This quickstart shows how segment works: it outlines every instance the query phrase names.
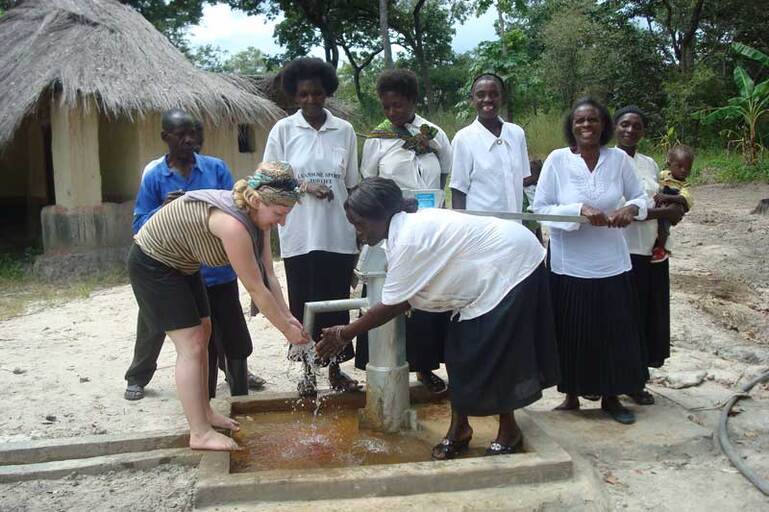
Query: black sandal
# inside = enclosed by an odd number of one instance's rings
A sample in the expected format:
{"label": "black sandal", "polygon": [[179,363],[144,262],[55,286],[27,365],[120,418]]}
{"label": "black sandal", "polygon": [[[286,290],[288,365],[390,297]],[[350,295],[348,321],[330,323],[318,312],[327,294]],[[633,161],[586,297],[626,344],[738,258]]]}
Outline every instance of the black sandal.
{"label": "black sandal", "polygon": [[[424,385],[430,392],[437,395],[442,393],[447,390],[447,386],[444,380],[437,375],[431,371],[425,372],[419,372],[417,377],[418,381]],[[423,374],[425,377],[421,378]]]}
{"label": "black sandal", "polygon": [[653,395],[645,389],[639,392],[626,395],[634,402],[638,405],[646,406],[655,404],[655,400]]}
{"label": "black sandal", "polygon": [[432,458],[435,460],[450,460],[467,451],[469,447],[469,444],[472,438],[471,437],[467,439],[459,441],[453,441],[447,438],[443,438],[440,443],[434,446],[432,450]]}
{"label": "black sandal", "polygon": [[[362,386],[357,380],[353,379],[349,376],[340,370],[334,379],[333,378],[334,382],[331,382],[331,388],[336,391],[345,392],[350,392],[359,391]],[[332,381],[331,377],[329,380]]]}
{"label": "black sandal", "polygon": [[512,443],[508,445],[503,444],[496,441],[491,442],[485,453],[486,456],[492,456],[509,454],[513,454],[519,452],[523,442],[523,436],[521,435]]}
{"label": "black sandal", "polygon": [[305,374],[302,379],[298,382],[297,386],[297,390],[300,397],[306,397],[315,396],[317,393],[317,382],[314,374]]}

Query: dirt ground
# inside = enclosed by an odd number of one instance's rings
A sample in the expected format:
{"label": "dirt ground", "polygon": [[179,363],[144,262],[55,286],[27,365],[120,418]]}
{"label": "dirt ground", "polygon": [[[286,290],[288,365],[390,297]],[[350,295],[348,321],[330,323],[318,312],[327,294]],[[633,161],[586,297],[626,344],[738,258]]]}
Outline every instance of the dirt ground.
{"label": "dirt ground", "polygon": [[[769,197],[769,184],[754,184],[738,186],[709,185],[695,188],[695,208],[673,232],[678,247],[671,261],[673,354],[665,367],[652,373],[657,406],[636,409],[639,422],[626,428],[603,418],[591,403],[578,413],[558,413],[550,410],[561,398],[553,389],[529,410],[542,426],[575,457],[588,460],[612,509],[645,510],[769,510],[769,500],[747,483],[722,455],[712,435],[720,405],[738,385],[769,368],[769,217],[748,214],[761,198]],[[96,292],[85,298],[53,306],[35,304],[22,315],[0,322],[0,387],[4,394],[0,411],[0,442],[110,433],[165,430],[185,425],[173,383],[174,350],[169,340],[161,353],[158,371],[142,401],[128,402],[122,398],[125,383],[123,375],[132,355],[137,308],[129,286],[123,285]],[[153,510],[190,509],[196,469],[166,466],[149,471],[128,471],[95,476],[75,475],[61,480],[0,484],[0,510],[92,510],[112,509]],[[769,479],[769,388],[761,385],[754,390],[754,400],[742,400],[739,414],[730,420],[731,435],[747,462]],[[293,390],[299,371],[285,359],[286,348],[278,333],[261,316],[248,320],[255,350],[249,361],[251,369],[268,381],[267,391]],[[363,381],[366,376],[347,363],[342,366]],[[228,395],[223,383],[219,385],[219,396]],[[282,280],[282,264],[276,268]]]}

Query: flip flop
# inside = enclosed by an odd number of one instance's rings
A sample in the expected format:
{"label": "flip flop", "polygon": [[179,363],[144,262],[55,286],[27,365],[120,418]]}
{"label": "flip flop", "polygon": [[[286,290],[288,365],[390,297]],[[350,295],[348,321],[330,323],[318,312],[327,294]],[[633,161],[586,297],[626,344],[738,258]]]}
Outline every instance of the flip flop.
{"label": "flip flop", "polygon": [[125,400],[134,401],[140,400],[144,398],[144,390],[143,386],[141,386],[134,384],[129,384],[126,389],[124,395]]}
{"label": "flip flop", "polygon": [[418,377],[418,381],[424,385],[431,393],[435,394],[439,394],[444,392],[448,389],[445,381],[438,376],[432,372],[426,372],[422,374],[427,376],[423,379],[419,374]]}

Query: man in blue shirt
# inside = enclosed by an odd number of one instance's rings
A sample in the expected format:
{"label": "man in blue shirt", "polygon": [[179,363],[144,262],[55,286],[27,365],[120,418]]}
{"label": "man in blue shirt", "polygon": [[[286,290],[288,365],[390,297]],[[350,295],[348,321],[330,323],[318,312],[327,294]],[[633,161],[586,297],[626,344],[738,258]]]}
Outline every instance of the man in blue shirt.
{"label": "man in blue shirt", "polygon": [[[198,154],[203,142],[202,125],[189,114],[180,110],[171,110],[163,113],[161,138],[168,145],[168,153],[145,167],[136,200],[132,227],[135,234],[156,211],[188,190],[209,189],[232,189],[234,183],[229,169],[221,159]],[[232,395],[247,395],[249,384],[260,388],[265,382],[247,372],[246,359],[253,349],[240,302],[236,274],[230,266],[213,268],[201,267],[201,275],[205,282],[211,309],[212,333],[209,345],[209,396],[215,396],[217,373],[217,355],[226,354],[224,367]],[[144,397],[144,388],[150,381],[157,367],[157,360],[166,334],[152,327],[140,313],[137,323],[137,334],[133,360],[125,376],[128,384],[124,395],[127,400],[138,400]]]}

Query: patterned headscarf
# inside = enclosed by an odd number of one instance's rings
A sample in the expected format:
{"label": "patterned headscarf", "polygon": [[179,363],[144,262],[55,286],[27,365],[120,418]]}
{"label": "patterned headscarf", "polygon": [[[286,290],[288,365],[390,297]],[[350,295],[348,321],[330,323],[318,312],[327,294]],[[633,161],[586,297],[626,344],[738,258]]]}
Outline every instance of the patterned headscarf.
{"label": "patterned headscarf", "polygon": [[299,184],[294,177],[293,169],[288,162],[280,161],[262,162],[253,175],[246,178],[249,188],[253,189],[258,195],[260,199],[266,203],[290,207],[299,202],[302,192],[300,189]]}

